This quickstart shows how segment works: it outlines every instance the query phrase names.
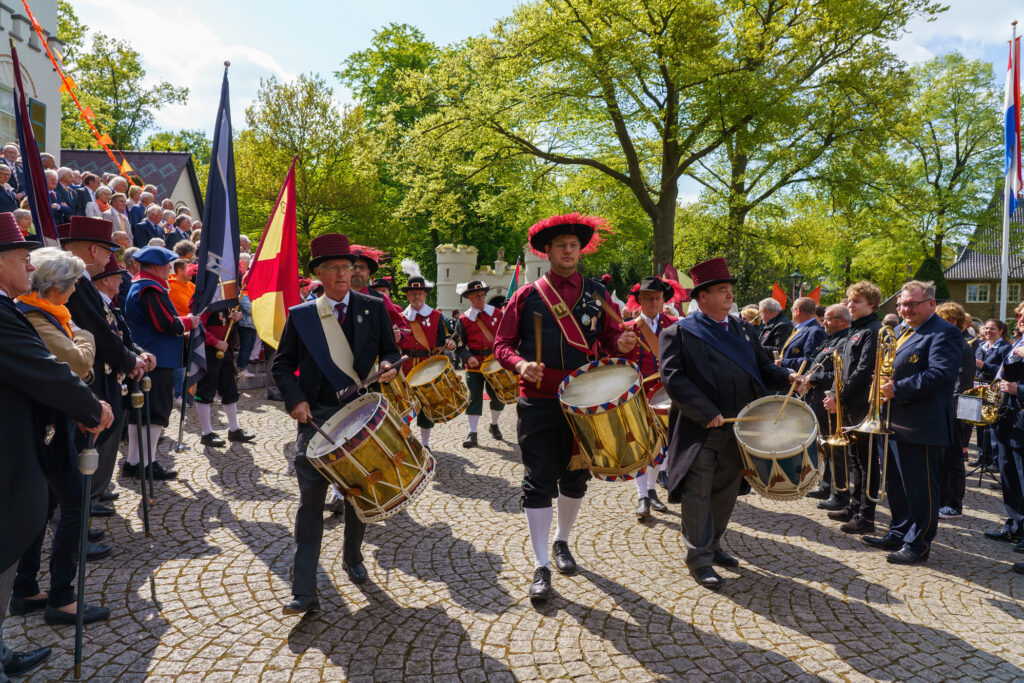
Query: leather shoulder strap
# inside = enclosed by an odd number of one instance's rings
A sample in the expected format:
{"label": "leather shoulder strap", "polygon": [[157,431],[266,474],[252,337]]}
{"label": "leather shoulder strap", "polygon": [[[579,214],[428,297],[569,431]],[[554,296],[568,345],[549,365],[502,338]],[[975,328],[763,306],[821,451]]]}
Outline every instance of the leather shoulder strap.
{"label": "leather shoulder strap", "polygon": [[592,352],[580,327],[578,322],[566,304],[550,282],[546,274],[535,282],[535,287],[546,306],[554,318],[564,338],[569,345],[588,355]]}
{"label": "leather shoulder strap", "polygon": [[421,324],[417,320],[409,321],[409,326],[414,338],[420,346],[429,351],[433,349],[433,345],[428,342],[426,335]]}

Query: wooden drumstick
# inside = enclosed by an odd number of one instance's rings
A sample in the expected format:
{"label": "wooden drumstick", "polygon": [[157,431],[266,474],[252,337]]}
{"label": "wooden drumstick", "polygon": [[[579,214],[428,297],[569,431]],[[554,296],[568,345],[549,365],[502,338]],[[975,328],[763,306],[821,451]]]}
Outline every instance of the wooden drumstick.
{"label": "wooden drumstick", "polygon": [[749,421],[759,421],[767,419],[766,417],[762,416],[747,416],[743,417],[724,418],[723,421],[725,423],[748,422]]}
{"label": "wooden drumstick", "polygon": [[596,291],[591,294],[592,298],[602,306],[605,312],[621,329],[623,325],[623,321],[620,315],[610,303]]}
{"label": "wooden drumstick", "polygon": [[[777,424],[783,413],[785,408],[789,401],[796,387],[797,382],[792,382],[789,390],[772,424]],[[806,359],[801,365],[797,373],[798,376],[802,374],[807,364]]]}
{"label": "wooden drumstick", "polygon": [[[536,355],[536,361],[539,366],[542,362],[541,350],[542,346],[542,314],[539,312],[534,312],[534,316],[533,320]],[[536,384],[536,388],[540,389],[542,380],[537,380]]]}
{"label": "wooden drumstick", "polygon": [[333,444],[334,441],[330,435],[328,434],[319,426],[311,419],[308,424],[312,426],[316,432],[320,434],[327,442],[329,444]]}

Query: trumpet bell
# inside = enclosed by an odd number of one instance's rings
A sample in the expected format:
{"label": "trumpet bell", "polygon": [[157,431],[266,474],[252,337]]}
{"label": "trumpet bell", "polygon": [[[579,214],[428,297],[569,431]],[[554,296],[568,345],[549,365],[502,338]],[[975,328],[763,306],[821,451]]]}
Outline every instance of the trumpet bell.
{"label": "trumpet bell", "polygon": [[869,415],[857,426],[851,428],[852,431],[882,435],[891,435],[895,433],[885,425],[885,421],[883,421],[879,415]]}
{"label": "trumpet bell", "polygon": [[834,447],[845,447],[851,443],[850,439],[846,436],[842,434],[834,434],[823,441],[828,445]]}

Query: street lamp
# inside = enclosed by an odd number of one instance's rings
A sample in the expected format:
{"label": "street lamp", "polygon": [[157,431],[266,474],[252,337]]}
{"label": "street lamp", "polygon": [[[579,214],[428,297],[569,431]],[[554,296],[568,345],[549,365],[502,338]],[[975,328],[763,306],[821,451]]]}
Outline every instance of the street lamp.
{"label": "street lamp", "polygon": [[802,281],[804,276],[803,276],[798,267],[789,277],[791,281],[792,300],[795,300],[798,296],[798,288]]}

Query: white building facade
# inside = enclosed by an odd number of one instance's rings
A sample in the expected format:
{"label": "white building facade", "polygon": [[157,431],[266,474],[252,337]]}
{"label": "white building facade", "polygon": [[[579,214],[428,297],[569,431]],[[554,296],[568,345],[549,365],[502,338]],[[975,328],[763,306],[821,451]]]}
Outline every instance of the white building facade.
{"label": "white building facade", "polygon": [[[441,244],[436,249],[437,281],[436,285],[437,309],[447,316],[454,310],[464,311],[469,306],[456,292],[456,285],[474,280],[482,280],[493,289],[488,294],[488,298],[498,294],[504,295],[507,291],[515,270],[515,260],[507,261],[500,258],[492,265],[477,268],[478,251],[476,247],[450,244]],[[518,286],[537,279],[548,270],[547,261],[535,255],[525,247]]]}

